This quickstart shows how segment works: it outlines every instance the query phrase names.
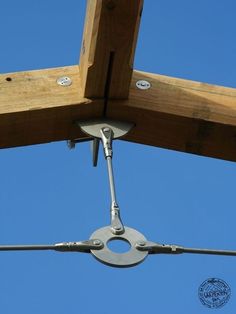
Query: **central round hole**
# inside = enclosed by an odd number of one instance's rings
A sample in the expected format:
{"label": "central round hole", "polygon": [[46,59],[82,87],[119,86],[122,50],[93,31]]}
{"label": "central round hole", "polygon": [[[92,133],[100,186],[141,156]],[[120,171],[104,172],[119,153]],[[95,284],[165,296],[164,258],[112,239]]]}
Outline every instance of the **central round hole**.
{"label": "central round hole", "polygon": [[129,251],[131,247],[129,242],[127,240],[120,238],[112,238],[107,244],[108,248],[112,251],[116,253],[125,253]]}

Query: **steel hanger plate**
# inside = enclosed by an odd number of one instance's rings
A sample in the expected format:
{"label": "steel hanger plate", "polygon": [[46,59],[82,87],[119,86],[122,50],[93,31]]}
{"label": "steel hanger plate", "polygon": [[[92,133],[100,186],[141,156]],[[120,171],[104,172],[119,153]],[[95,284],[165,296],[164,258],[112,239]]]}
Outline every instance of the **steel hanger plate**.
{"label": "steel hanger plate", "polygon": [[[141,251],[136,248],[137,243],[142,243],[147,241],[143,234],[132,228],[124,226],[125,232],[121,235],[115,235],[112,231],[110,226],[106,226],[97,230],[91,235],[90,239],[98,239],[103,242],[104,247],[99,250],[91,250],[91,252],[96,259],[105,264],[110,266],[122,268],[123,267],[129,267],[134,266],[144,261],[148,254],[148,251]],[[121,240],[128,242],[130,245],[130,251],[123,253],[118,253],[114,252],[109,249],[107,244],[113,240]]]}
{"label": "steel hanger plate", "polygon": [[81,130],[92,137],[101,138],[101,129],[105,128],[109,128],[112,129],[113,133],[113,139],[119,138],[125,135],[133,128],[134,124],[135,123],[123,122],[114,120],[106,119],[99,119],[99,120],[79,121],[76,123],[80,126]]}

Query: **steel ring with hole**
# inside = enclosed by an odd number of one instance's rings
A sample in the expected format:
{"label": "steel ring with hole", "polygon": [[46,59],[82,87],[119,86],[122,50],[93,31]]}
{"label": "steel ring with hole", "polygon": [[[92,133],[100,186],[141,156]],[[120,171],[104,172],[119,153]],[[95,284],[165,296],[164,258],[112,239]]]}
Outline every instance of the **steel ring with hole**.
{"label": "steel ring with hole", "polygon": [[[90,239],[99,239],[104,243],[104,247],[100,250],[91,250],[91,252],[96,259],[105,264],[110,266],[117,267],[129,267],[134,266],[140,263],[147,257],[148,253],[147,251],[141,251],[137,250],[135,246],[137,242],[144,241],[145,243],[146,239],[142,234],[136,230],[128,227],[124,227],[126,231],[121,235],[114,235],[111,230],[111,226],[107,226],[97,230],[91,235]],[[117,253],[110,250],[107,245],[109,241],[115,240],[118,239],[128,242],[130,245],[130,251],[123,253]]]}

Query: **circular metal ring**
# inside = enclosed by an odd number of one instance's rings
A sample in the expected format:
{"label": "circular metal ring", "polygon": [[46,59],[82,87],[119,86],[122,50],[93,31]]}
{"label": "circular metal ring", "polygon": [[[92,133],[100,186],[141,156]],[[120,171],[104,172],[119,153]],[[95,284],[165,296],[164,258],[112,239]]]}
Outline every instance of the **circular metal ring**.
{"label": "circular metal ring", "polygon": [[[142,234],[136,230],[128,227],[124,227],[126,231],[121,235],[116,235],[112,233],[110,225],[97,230],[91,235],[90,239],[97,239],[101,240],[104,244],[103,248],[99,250],[91,250],[91,252],[96,259],[105,264],[110,266],[117,267],[129,267],[134,266],[140,263],[147,257],[148,253],[147,251],[140,251],[136,249],[135,245],[139,242],[146,242],[146,238]],[[107,245],[109,241],[116,240],[116,239],[125,241],[130,244],[130,251],[123,253],[117,253],[110,250]]]}

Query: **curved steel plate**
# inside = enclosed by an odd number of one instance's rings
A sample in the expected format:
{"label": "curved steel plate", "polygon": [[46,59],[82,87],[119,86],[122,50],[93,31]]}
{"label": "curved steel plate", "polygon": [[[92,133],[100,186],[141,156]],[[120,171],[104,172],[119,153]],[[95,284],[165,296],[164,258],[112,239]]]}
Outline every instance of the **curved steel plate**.
{"label": "curved steel plate", "polygon": [[113,137],[114,139],[119,138],[125,135],[131,130],[134,125],[133,123],[123,122],[106,119],[101,119],[99,120],[95,120],[81,121],[77,122],[83,132],[93,137],[100,138],[101,138],[101,129],[107,127],[112,129],[113,133]]}

